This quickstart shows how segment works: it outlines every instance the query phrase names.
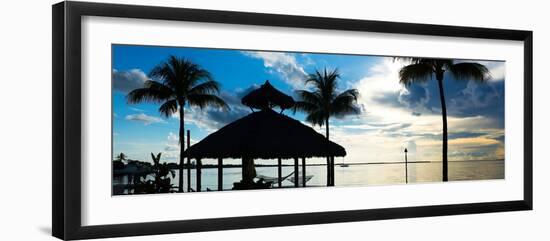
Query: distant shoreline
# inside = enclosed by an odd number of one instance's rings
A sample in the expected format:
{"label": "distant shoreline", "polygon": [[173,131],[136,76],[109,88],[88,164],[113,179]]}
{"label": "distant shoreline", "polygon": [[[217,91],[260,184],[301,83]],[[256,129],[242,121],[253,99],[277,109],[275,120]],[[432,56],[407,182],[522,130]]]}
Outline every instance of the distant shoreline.
{"label": "distant shoreline", "polygon": [[[371,162],[349,163],[335,163],[336,166],[343,164],[351,166],[354,165],[371,165],[394,164],[406,164],[403,160],[402,162]],[[504,161],[504,159],[497,159],[495,160],[471,160],[451,161],[448,162],[479,162],[500,161]],[[409,161],[408,164],[431,163],[441,163],[441,161]],[[240,168],[243,166],[239,164],[224,164],[221,168]],[[204,169],[213,168],[218,168],[218,164],[204,164],[200,167]],[[255,167],[277,167],[277,164],[255,164]],[[306,164],[306,166],[326,166],[326,164]],[[168,163],[171,165],[171,169],[178,169],[177,164],[173,163]],[[282,164],[281,167],[293,167],[293,164]],[[196,168],[196,165],[192,165],[191,168]],[[185,164],[184,169],[188,168]]]}

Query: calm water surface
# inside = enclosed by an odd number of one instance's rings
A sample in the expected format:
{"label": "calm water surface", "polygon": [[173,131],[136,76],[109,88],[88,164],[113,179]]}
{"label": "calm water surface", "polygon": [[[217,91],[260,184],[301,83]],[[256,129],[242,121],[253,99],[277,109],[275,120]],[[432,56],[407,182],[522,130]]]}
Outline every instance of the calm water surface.
{"label": "calm water surface", "polygon": [[[396,184],[405,182],[405,164],[397,163],[399,164],[372,164],[350,165],[346,167],[335,166],[335,186],[356,186]],[[449,162],[449,178],[452,181],[469,180],[479,180],[504,179],[504,161],[464,161],[462,162]],[[408,177],[409,183],[435,182],[441,182],[441,163],[408,163]],[[308,186],[326,186],[326,166],[306,166],[306,175],[313,175],[313,178],[307,182]],[[206,168],[202,170],[202,190],[210,189],[217,190],[217,168]],[[241,168],[224,168],[223,182],[224,190],[230,190],[235,182],[241,181]],[[257,174],[274,177],[277,177],[277,167],[256,167]],[[128,180],[127,176],[113,178],[113,184],[126,184]],[[285,176],[293,172],[294,168],[291,166],[284,166],[281,173]],[[192,187],[196,188],[195,182],[196,180],[195,170],[191,170]],[[176,170],[176,177],[172,179],[172,183],[177,186],[178,184],[178,173]],[[295,186],[292,182],[285,180],[282,186]],[[186,180],[186,170],[184,170],[184,183]]]}

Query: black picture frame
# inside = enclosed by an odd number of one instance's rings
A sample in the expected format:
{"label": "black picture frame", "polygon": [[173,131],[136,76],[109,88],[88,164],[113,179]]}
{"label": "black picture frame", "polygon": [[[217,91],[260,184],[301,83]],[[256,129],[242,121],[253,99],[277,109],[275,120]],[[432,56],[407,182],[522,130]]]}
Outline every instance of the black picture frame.
{"label": "black picture frame", "polygon": [[[52,6],[53,42],[52,46],[53,78],[53,130],[52,171],[53,178],[52,209],[52,235],[61,239],[80,239],[191,232],[314,224],[389,219],[526,210],[532,210],[532,74],[533,58],[532,31],[527,31],[451,26],[374,21],[253,13],[127,5],[81,2],[62,2]],[[323,212],[206,219],[89,226],[82,226],[81,221],[81,133],[81,20],[82,16],[95,16],[183,21],[305,28],[435,36],[443,36],[522,41],[524,45],[524,172],[523,199],[497,202],[469,203],[450,205],[436,205],[430,206]]]}

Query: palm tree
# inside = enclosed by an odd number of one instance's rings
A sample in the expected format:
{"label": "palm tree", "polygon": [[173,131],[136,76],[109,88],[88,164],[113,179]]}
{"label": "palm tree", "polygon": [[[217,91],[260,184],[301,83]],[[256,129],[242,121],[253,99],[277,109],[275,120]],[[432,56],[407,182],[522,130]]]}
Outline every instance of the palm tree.
{"label": "palm tree", "polygon": [[[358,90],[354,89],[347,90],[337,94],[337,80],[340,76],[337,69],[328,72],[326,68],[321,72],[317,69],[315,73],[309,74],[306,80],[306,85],[310,83],[313,84],[313,91],[303,90],[298,90],[297,95],[299,98],[295,105],[295,109],[303,111],[307,113],[306,120],[314,125],[325,126],[327,143],[329,140],[329,120],[331,116],[342,117],[346,115],[361,113],[355,104],[359,95]],[[334,186],[333,174],[330,157],[327,156],[327,185]]]}
{"label": "palm tree", "polygon": [[468,62],[463,62],[455,63],[455,61],[448,59],[411,58],[400,58],[410,62],[410,64],[402,67],[399,73],[399,79],[400,83],[407,86],[413,83],[421,82],[425,82],[431,79],[435,76],[438,86],[442,112],[443,132],[442,161],[442,181],[448,181],[448,159],[447,155],[448,149],[447,118],[447,110],[445,101],[443,80],[446,72],[450,73],[456,80],[472,80],[482,82],[484,82],[491,78],[489,71],[486,66],[478,63]]}
{"label": "palm tree", "polygon": [[120,154],[116,156],[112,163],[113,169],[116,170],[120,170],[125,168],[125,162],[127,161],[127,157],[124,153],[120,153]]}
{"label": "palm tree", "polygon": [[165,117],[169,117],[179,111],[179,142],[180,146],[179,181],[178,191],[183,193],[184,137],[184,112],[185,106],[196,106],[202,109],[208,106],[213,106],[221,108],[229,108],[224,100],[218,97],[219,91],[219,83],[214,80],[209,72],[198,65],[186,59],[170,56],[165,62],[161,62],[151,70],[149,76],[158,80],[150,80],[146,81],[143,88],[139,88],[132,91],[126,96],[129,103],[138,103],[145,102],[161,104],[158,111]]}
{"label": "palm tree", "polygon": [[125,162],[127,159],[127,158],[126,154],[125,154],[121,152],[118,156],[117,154],[115,161]]}

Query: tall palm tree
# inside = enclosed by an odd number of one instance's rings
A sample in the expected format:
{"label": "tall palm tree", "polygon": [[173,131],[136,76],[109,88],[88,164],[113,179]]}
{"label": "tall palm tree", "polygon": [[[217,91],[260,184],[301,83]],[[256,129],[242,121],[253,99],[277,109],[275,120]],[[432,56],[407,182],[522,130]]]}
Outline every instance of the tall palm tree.
{"label": "tall palm tree", "polygon": [[[299,90],[296,92],[299,99],[295,105],[295,109],[303,111],[307,113],[306,120],[314,125],[325,126],[327,144],[329,140],[329,120],[331,116],[342,117],[346,115],[360,113],[359,109],[355,104],[359,95],[358,90],[352,88],[337,94],[337,81],[340,76],[337,69],[328,72],[325,67],[324,71],[317,70],[313,73],[309,74],[305,84],[313,84],[313,91],[303,90]],[[330,159],[327,155],[327,185],[334,186],[332,164]]]}
{"label": "tall palm tree", "polygon": [[184,112],[185,106],[196,106],[202,109],[208,106],[213,106],[223,108],[229,108],[224,100],[218,97],[219,91],[219,83],[214,80],[209,72],[198,65],[186,59],[171,56],[165,61],[160,63],[152,69],[149,75],[152,78],[158,80],[150,80],[146,81],[143,88],[139,88],[132,91],[126,96],[129,103],[139,103],[143,102],[156,103],[160,104],[159,111],[164,117],[171,117],[174,113],[179,112],[179,142],[180,146],[179,171],[179,184],[178,191],[183,193],[184,137]]}
{"label": "tall palm tree", "polygon": [[470,80],[484,82],[491,78],[488,68],[482,64],[471,62],[456,62],[450,59],[409,58],[399,58],[410,62],[410,64],[402,67],[399,73],[399,80],[401,84],[406,85],[419,82],[425,82],[431,79],[435,76],[438,86],[441,105],[443,128],[442,163],[442,181],[448,181],[448,156],[447,158],[448,146],[447,117],[447,110],[445,101],[443,80],[446,72],[450,73],[456,80]]}

